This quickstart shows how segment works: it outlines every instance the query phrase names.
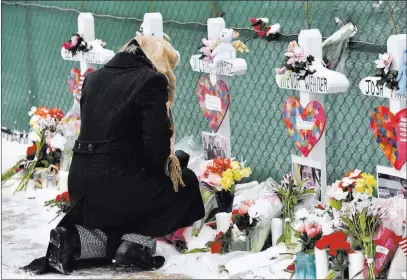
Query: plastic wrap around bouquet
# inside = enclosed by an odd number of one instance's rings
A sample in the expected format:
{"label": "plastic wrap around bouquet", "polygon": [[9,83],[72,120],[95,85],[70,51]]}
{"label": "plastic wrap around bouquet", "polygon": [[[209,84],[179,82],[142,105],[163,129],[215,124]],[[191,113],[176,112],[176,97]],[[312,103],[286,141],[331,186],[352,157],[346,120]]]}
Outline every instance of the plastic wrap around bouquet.
{"label": "plastic wrap around bouquet", "polygon": [[219,212],[232,212],[233,201],[236,184],[244,178],[248,178],[251,174],[251,169],[244,166],[244,163],[226,158],[216,158],[218,159],[203,162],[198,172],[198,178],[200,182],[201,192],[205,209],[205,218],[194,223],[193,228],[193,236],[198,236],[201,229],[205,222],[209,217],[215,207],[217,206]]}

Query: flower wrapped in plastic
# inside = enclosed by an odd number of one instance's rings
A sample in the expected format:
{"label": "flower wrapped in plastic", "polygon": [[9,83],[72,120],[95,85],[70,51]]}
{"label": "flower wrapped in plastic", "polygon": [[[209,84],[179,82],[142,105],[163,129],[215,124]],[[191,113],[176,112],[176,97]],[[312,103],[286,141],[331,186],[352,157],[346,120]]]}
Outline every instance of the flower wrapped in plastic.
{"label": "flower wrapped in plastic", "polygon": [[213,188],[207,183],[206,183],[202,181],[200,183],[200,190],[205,210],[205,215],[202,219],[195,222],[194,221],[192,235],[196,237],[198,236],[205,222],[209,217],[210,213],[216,208],[216,201]]}
{"label": "flower wrapped in plastic", "polygon": [[265,243],[270,234],[271,222],[273,218],[280,216],[281,210],[283,206],[281,201],[277,195],[270,193],[264,193],[259,199],[255,200],[254,205],[249,209],[248,213],[251,219],[257,219],[258,223],[254,229],[250,230],[250,247],[252,252],[259,252],[262,250]]}

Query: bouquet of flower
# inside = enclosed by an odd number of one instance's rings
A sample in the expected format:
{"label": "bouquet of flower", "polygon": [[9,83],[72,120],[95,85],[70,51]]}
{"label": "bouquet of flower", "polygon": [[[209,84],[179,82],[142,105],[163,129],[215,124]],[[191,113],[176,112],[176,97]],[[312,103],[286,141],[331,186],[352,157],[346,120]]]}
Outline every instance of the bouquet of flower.
{"label": "bouquet of flower", "polygon": [[217,158],[217,159],[209,161],[206,165],[201,171],[199,175],[199,179],[213,187],[217,191],[228,191],[234,194],[235,190],[235,184],[239,182],[244,178],[248,178],[252,173],[250,168],[246,168],[243,163],[226,158]]}
{"label": "bouquet of flower", "polygon": [[56,207],[59,209],[57,213],[58,215],[61,213],[66,213],[71,209],[72,205],[68,192],[64,192],[64,193],[57,195],[55,199],[49,200],[44,203],[44,206],[48,207]]}
{"label": "bouquet of flower", "polygon": [[342,180],[337,182],[330,187],[327,193],[327,204],[336,210],[340,210],[343,202],[348,202],[352,201],[355,193],[364,193],[368,195],[377,197],[377,183],[375,178],[373,175],[366,173],[362,173],[361,170],[355,169],[355,170],[348,172]]}
{"label": "bouquet of flower", "polygon": [[314,194],[315,190],[307,189],[306,186],[307,181],[302,181],[298,179],[294,180],[291,174],[286,174],[280,185],[273,187],[273,192],[279,197],[281,201],[283,206],[281,211],[284,218],[286,219],[285,224],[285,230],[283,235],[279,238],[278,243],[285,242],[287,246],[291,245],[291,223],[293,222],[294,214],[294,206],[309,194]]}
{"label": "bouquet of flower", "polygon": [[58,108],[49,109],[45,107],[33,107],[29,113],[31,117],[30,124],[32,131],[28,136],[33,146],[27,147],[27,154],[26,158],[16,163],[16,165],[2,174],[2,184],[19,172],[23,170],[27,170],[27,173],[20,182],[15,192],[25,190],[30,179],[36,169],[42,168],[50,172],[56,172],[59,168],[61,153],[64,148],[66,140],[63,135],[63,127],[61,121],[64,115],[62,111]]}
{"label": "bouquet of flower", "polygon": [[360,247],[366,259],[368,267],[368,273],[367,277],[370,279],[376,279],[374,268],[374,259],[376,252],[376,247],[373,239],[381,223],[382,218],[386,214],[387,210],[379,206],[376,199],[370,197],[366,194],[358,195],[351,202],[342,204],[342,209],[338,212],[340,213],[341,227],[344,233],[353,237],[352,248]]}
{"label": "bouquet of flower", "polygon": [[314,252],[315,244],[322,236],[322,227],[320,224],[307,222],[300,225],[297,230],[295,234],[295,237],[299,238],[301,246],[301,251],[307,254],[311,254]]}
{"label": "bouquet of flower", "polygon": [[399,89],[397,80],[396,79],[398,75],[398,71],[396,70],[391,70],[389,69],[392,63],[393,58],[391,54],[383,53],[385,54],[379,54],[379,59],[375,61],[376,66],[377,70],[376,77],[380,77],[380,80],[377,81],[377,85],[384,85],[390,89]]}
{"label": "bouquet of flower", "polygon": [[252,218],[248,213],[250,208],[249,204],[253,205],[253,201],[247,201],[237,209],[232,212],[232,219],[233,223],[225,233],[221,232],[216,235],[214,241],[206,243],[206,246],[210,249],[211,253],[218,253],[222,254],[230,252],[232,242],[245,242],[249,231],[255,227],[258,222],[257,218]]}
{"label": "bouquet of flower", "polygon": [[314,62],[314,57],[310,55],[305,57],[303,50],[295,40],[289,43],[287,50],[284,55],[286,56],[286,60],[283,67],[275,70],[277,74],[284,75],[288,79],[292,72],[296,73],[301,75],[299,79],[305,79],[305,77],[316,72],[309,69],[309,67]]}
{"label": "bouquet of flower", "polygon": [[350,249],[352,245],[346,240],[348,236],[341,231],[337,231],[327,235],[325,235],[319,240],[315,243],[315,247],[320,250],[329,249],[329,259],[333,265],[331,269],[325,279],[336,279],[339,275],[340,279],[345,279],[345,271],[348,266],[348,254],[352,252]]}

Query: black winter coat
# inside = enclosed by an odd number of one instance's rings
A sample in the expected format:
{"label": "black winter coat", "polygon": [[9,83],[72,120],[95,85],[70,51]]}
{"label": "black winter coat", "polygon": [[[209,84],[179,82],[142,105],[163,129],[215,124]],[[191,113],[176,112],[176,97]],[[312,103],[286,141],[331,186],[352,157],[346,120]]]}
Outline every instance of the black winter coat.
{"label": "black winter coat", "polygon": [[155,237],[161,237],[182,227],[190,226],[194,221],[201,219],[204,215],[204,207],[200,193],[198,180],[192,171],[183,167],[183,177],[186,187],[180,187],[178,193],[174,192],[171,180],[165,175],[164,167],[170,152],[170,139],[172,135],[166,105],[168,100],[167,79],[153,68],[149,60],[142,56],[128,53],[119,53],[102,68],[88,75],[84,82],[81,101],[81,125],[80,136],[74,147],[74,153],[70,170],[68,184],[70,197],[74,204],[81,203],[81,222],[85,227],[112,230],[121,234],[134,233]]}

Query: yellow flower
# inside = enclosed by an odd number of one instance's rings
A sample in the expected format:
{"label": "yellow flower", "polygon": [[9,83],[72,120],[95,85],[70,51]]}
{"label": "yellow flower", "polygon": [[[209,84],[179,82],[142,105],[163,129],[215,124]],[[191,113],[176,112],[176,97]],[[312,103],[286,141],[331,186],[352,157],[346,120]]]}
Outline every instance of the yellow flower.
{"label": "yellow flower", "polygon": [[240,163],[237,161],[232,161],[230,165],[233,170],[237,170],[240,169]]}
{"label": "yellow flower", "polygon": [[366,185],[370,187],[375,187],[377,186],[377,182],[374,176],[370,174],[365,174],[364,178],[365,182]]}
{"label": "yellow flower", "polygon": [[373,190],[372,186],[367,186],[365,190],[366,193],[371,196],[373,192]]}
{"label": "yellow flower", "polygon": [[356,192],[357,192],[361,193],[365,191],[364,186],[364,185],[363,181],[359,180],[357,180],[356,183],[355,188]]}
{"label": "yellow flower", "polygon": [[234,175],[232,169],[228,169],[222,173],[222,177],[225,178],[227,178],[233,180]]}
{"label": "yellow flower", "polygon": [[242,180],[244,176],[242,170],[233,170],[234,180],[236,181],[240,181]]}
{"label": "yellow flower", "polygon": [[230,190],[231,187],[234,183],[233,179],[231,179],[227,177],[222,177],[221,182],[222,188],[226,191]]}
{"label": "yellow flower", "polygon": [[242,169],[243,177],[247,178],[248,177],[252,174],[252,172],[249,166],[248,168],[246,168]]}

